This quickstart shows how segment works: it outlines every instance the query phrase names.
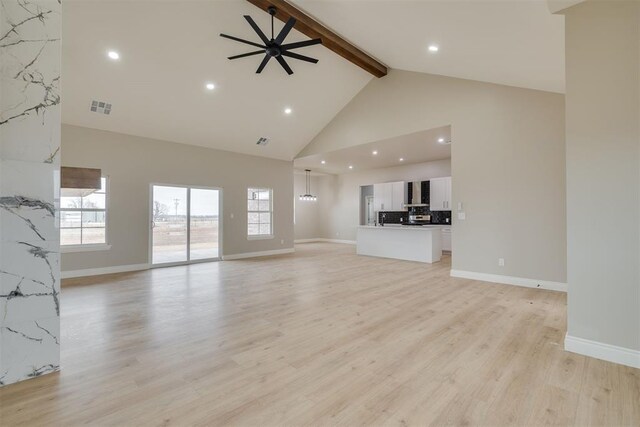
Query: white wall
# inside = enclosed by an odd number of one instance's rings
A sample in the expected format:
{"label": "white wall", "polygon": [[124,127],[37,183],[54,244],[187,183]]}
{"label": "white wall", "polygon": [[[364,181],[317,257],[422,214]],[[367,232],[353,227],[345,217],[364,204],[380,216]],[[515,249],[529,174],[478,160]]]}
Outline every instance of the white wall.
{"label": "white wall", "polygon": [[[425,74],[391,70],[387,76],[369,83],[299,155],[299,157],[330,151],[447,125],[452,125],[452,147],[453,207],[460,201],[464,204],[467,220],[453,222],[453,269],[559,282],[566,282],[566,252],[564,95]],[[353,235],[353,230],[335,215],[332,220],[332,232],[346,238]],[[505,258],[506,266],[499,267],[497,258]]]}
{"label": "white wall", "polygon": [[316,176],[310,176],[312,194],[318,196],[320,200],[310,201],[299,200],[299,196],[306,193],[306,176],[298,171],[294,172],[294,198],[293,202],[295,206],[294,216],[295,220],[294,231],[296,240],[317,238],[321,236],[322,218],[320,206],[322,202],[323,197],[319,195],[319,178]]}
{"label": "white wall", "polygon": [[[600,2],[588,1],[566,10],[566,45],[567,195],[568,253],[568,336],[576,338],[640,351],[640,60],[640,5],[637,1]],[[640,353],[636,353],[636,366],[640,368]],[[587,353],[597,347],[582,347]]]}
{"label": "white wall", "polygon": [[[107,214],[108,240],[112,250],[100,252],[66,253],[62,256],[62,271],[144,264],[149,261],[149,193],[151,183],[223,187],[223,256],[292,248],[294,239],[293,222],[293,171],[292,162],[269,159],[85,128],[67,125],[62,126],[62,165],[101,168],[109,178],[109,210]],[[247,240],[246,189],[250,186],[270,187],[274,189],[274,240]]]}

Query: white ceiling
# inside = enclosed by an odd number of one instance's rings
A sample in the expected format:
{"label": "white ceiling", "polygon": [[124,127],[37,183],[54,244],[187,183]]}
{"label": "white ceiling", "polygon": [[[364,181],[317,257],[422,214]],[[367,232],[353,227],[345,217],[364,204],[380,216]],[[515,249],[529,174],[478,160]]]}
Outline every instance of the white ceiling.
{"label": "white ceiling", "polygon": [[[63,1],[63,123],[280,159],[291,160],[372,77],[364,71],[319,45],[297,50],[320,60],[317,65],[287,59],[295,73],[289,77],[275,61],[271,61],[260,75],[254,74],[262,58],[258,56],[229,61],[227,56],[254,51],[256,48],[218,37],[221,32],[258,42],[258,38],[242,16],[249,13],[263,30],[270,28],[270,16],[245,1]],[[92,113],[89,108],[92,99],[110,102],[114,108],[109,116]],[[110,49],[118,50],[122,58],[118,61],[110,61],[105,54]],[[260,147],[255,144],[260,136],[271,137],[269,145]],[[287,41],[303,40],[308,38],[293,30]],[[211,92],[205,89],[205,81],[213,81],[217,88]],[[282,112],[287,105],[294,110],[289,117]],[[276,32],[283,25],[276,20]]]}
{"label": "white ceiling", "polygon": [[[260,75],[254,73],[260,61],[259,56],[229,61],[226,56],[248,52],[255,48],[218,37],[220,32],[257,41],[257,37],[241,15],[250,14],[264,30],[270,27],[269,15],[243,0],[171,1],[105,0],[101,1],[65,0],[63,6],[63,123],[286,160],[292,160],[335,115],[372,79],[370,75],[322,46],[313,46],[298,51],[321,60],[317,65],[287,60],[296,73],[289,77],[273,60]],[[564,91],[563,17],[550,14],[544,1],[514,1],[292,0],[298,5],[339,33],[392,68],[432,73],[552,91]],[[92,99],[113,103],[110,116],[91,113],[89,107]],[[113,62],[105,55],[110,48],[119,51],[122,59]],[[425,48],[432,42],[439,44],[440,52],[430,55]],[[267,147],[255,146],[260,136],[271,137]],[[307,38],[294,30],[286,41],[302,40]],[[217,88],[210,93],[204,87],[206,81],[213,81]],[[283,114],[284,107],[292,107],[293,115]],[[283,25],[276,20],[276,32]]]}
{"label": "white ceiling", "polygon": [[[438,139],[442,138],[447,142],[451,141],[451,126],[441,127],[356,146],[321,154],[295,159],[293,164],[296,169],[310,169],[314,172],[329,174],[340,174],[387,167],[420,163],[451,158],[451,145],[438,143]],[[350,164],[354,169],[349,169]],[[377,154],[373,154],[375,150]]]}
{"label": "white ceiling", "polygon": [[[443,75],[555,92],[564,92],[564,16],[550,14],[546,0],[381,0],[377,1],[353,0],[293,0],[305,11],[392,68]],[[440,46],[438,54],[428,54],[427,47],[431,42]]]}

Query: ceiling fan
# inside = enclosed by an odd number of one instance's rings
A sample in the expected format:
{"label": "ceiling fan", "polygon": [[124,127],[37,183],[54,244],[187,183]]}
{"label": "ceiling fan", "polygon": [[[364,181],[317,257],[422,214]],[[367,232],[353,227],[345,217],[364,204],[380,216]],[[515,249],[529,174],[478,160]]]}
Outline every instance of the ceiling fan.
{"label": "ceiling fan", "polygon": [[271,6],[267,10],[271,17],[271,40],[266,36],[250,16],[244,14],[244,18],[258,35],[264,44],[264,45],[221,33],[219,36],[260,48],[260,50],[233,56],[227,58],[231,60],[260,54],[264,53],[265,55],[256,72],[260,74],[271,58],[275,58],[289,75],[293,74],[292,70],[284,59],[286,57],[313,63],[318,63],[317,59],[291,52],[290,50],[322,43],[322,39],[314,39],[286,44],[282,44],[296,22],[296,18],[290,17],[278,35],[274,38],[274,17],[277,11],[275,7]]}

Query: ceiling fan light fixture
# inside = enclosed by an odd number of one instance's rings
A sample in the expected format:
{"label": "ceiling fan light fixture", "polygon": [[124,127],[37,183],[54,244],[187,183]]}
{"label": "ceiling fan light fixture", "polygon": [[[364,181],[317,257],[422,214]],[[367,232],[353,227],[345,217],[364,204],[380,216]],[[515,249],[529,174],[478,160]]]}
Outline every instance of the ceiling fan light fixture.
{"label": "ceiling fan light fixture", "polygon": [[297,21],[294,17],[290,17],[281,30],[279,34],[275,37],[274,28],[274,17],[277,11],[275,7],[271,6],[267,9],[271,17],[271,39],[268,38],[249,15],[244,15],[245,19],[259,37],[263,44],[261,44],[221,33],[219,36],[255,47],[260,49],[255,51],[228,57],[231,60],[257,55],[264,54],[264,57],[256,72],[258,75],[262,72],[271,58],[275,58],[281,66],[289,75],[293,74],[293,70],[289,66],[284,57],[295,59],[316,64],[318,60],[314,58],[291,52],[291,50],[303,47],[310,46],[322,43],[322,39],[315,39],[285,44],[283,42]]}

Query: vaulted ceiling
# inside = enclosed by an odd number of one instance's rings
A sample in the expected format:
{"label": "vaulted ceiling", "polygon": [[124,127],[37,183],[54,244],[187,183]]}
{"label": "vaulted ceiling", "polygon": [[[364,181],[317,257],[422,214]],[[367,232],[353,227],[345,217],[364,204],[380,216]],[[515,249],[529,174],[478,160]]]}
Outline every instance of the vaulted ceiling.
{"label": "vaulted ceiling", "polygon": [[[395,69],[436,74],[554,92],[564,92],[564,16],[551,14],[546,0],[426,0],[360,1],[339,0],[335,1],[295,0],[296,4],[321,21],[326,23],[344,37]],[[432,44],[439,46],[438,54],[429,53],[427,49]]]}
{"label": "vaulted ceiling", "polygon": [[[252,40],[258,39],[241,15],[250,14],[265,31],[270,25],[269,16],[247,2],[238,0],[184,1],[100,1],[68,0],[63,3],[63,123],[280,159],[291,160],[374,77],[320,45],[299,51],[321,61],[316,65],[294,60],[288,61],[296,74],[288,76],[273,60],[261,74],[255,74],[260,56],[228,61],[227,56],[248,52],[255,49],[218,37],[221,32]],[[293,0],[295,4],[344,37],[392,68],[433,73],[552,91],[563,91],[563,17],[551,15],[544,1],[407,1],[399,0],[353,1]],[[101,115],[90,111],[91,100],[107,101],[113,105],[110,115]],[[286,41],[299,41],[307,38],[294,30]],[[437,43],[441,49],[436,55],[427,51],[428,43]],[[255,145],[258,137],[269,137],[271,142],[265,147]],[[120,60],[109,60],[106,52],[112,49],[119,52]],[[205,88],[207,82],[216,84],[211,92]],[[290,115],[283,113],[286,107],[293,109]],[[276,32],[283,24],[276,21]]]}
{"label": "vaulted ceiling", "polygon": [[[295,73],[289,77],[275,61],[271,61],[261,74],[255,73],[262,58],[257,56],[230,61],[226,57],[257,49],[219,37],[220,32],[251,40],[260,41],[242,16],[249,13],[263,30],[270,28],[270,16],[245,1],[67,1],[63,2],[63,122],[93,128],[268,157],[291,160],[373,76],[319,45],[298,50],[320,60],[317,65],[294,60],[288,61]],[[113,103],[110,115],[93,114],[89,109],[93,99]],[[121,59],[112,62],[106,55],[109,48],[118,51]],[[257,146],[256,141],[262,136],[271,138],[266,147]],[[287,41],[308,39],[293,30]],[[216,85],[212,92],[205,88],[206,81]],[[286,107],[293,109],[289,116],[283,112]],[[283,24],[276,21],[276,31]]]}

